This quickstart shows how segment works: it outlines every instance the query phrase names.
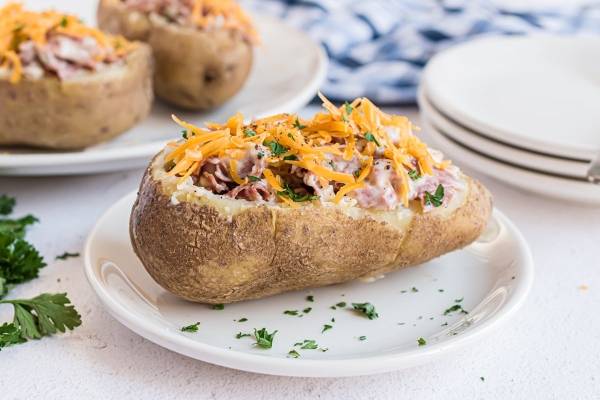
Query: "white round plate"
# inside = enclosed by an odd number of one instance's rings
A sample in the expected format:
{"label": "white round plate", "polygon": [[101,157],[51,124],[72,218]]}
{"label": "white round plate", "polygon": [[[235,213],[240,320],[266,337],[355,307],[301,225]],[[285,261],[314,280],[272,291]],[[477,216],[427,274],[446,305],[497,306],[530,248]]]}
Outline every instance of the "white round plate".
{"label": "white round plate", "polygon": [[106,172],[129,168],[145,166],[153,155],[160,151],[167,141],[180,135],[180,130],[170,117],[174,113],[182,120],[201,126],[206,122],[224,123],[229,117],[241,111],[247,119],[266,116],[283,112],[295,112],[312,100],[326,77],[328,61],[324,49],[303,33],[290,27],[275,19],[264,16],[255,15],[253,19],[266,49],[255,48],[255,59],[251,74],[241,91],[221,107],[204,112],[183,111],[156,101],[148,117],[128,132],[112,141],[79,151],[69,152],[55,152],[43,150],[0,148],[0,175],[63,175]]}
{"label": "white round plate", "polygon": [[[109,313],[131,330],[153,342],[184,355],[214,364],[247,371],[276,375],[314,377],[352,376],[386,372],[430,362],[459,350],[467,348],[508,321],[523,303],[531,287],[533,276],[533,260],[527,244],[517,228],[499,211],[495,210],[489,226],[483,237],[465,249],[454,252],[419,267],[398,271],[372,283],[353,282],[286,293],[262,299],[226,305],[224,310],[218,311],[207,305],[184,301],[167,292],[152,280],[132,250],[128,230],[129,213],[137,195],[133,192],[119,201],[102,216],[90,233],[85,246],[84,260],[86,276],[93,290]],[[237,333],[252,334],[254,328],[277,332],[271,350],[257,347],[253,336],[236,339]],[[376,308],[380,318],[372,320],[353,310],[351,303],[371,302]],[[302,349],[294,344],[314,339],[320,348],[328,351]],[[457,311],[445,316],[444,311],[457,304],[462,305],[469,314],[461,314]],[[181,327],[201,322],[197,333],[183,333]],[[301,355],[296,359],[287,357],[292,349]],[[298,315],[283,314],[288,310],[298,310]],[[427,343],[419,347],[418,338],[423,338]],[[345,301],[346,306],[330,307]],[[313,302],[306,300],[309,295],[315,297]],[[326,324],[333,328],[322,332]]]}
{"label": "white round plate", "polygon": [[433,106],[422,88],[418,93],[418,103],[423,119],[427,119],[434,127],[442,131],[449,137],[460,144],[473,149],[485,155],[516,165],[539,171],[569,177],[581,178],[586,179],[590,168],[590,162],[570,160],[532,152],[506,145],[500,142],[489,139],[475,132],[452,121],[450,117],[445,116]]}
{"label": "white round plate", "polygon": [[538,152],[588,161],[595,159],[600,152],[600,119],[597,114],[600,96],[600,37],[515,36],[511,37],[491,37],[473,41],[447,50],[434,57],[427,65],[423,80],[426,94],[435,107],[461,124],[499,141]]}
{"label": "white round plate", "polygon": [[421,123],[424,129],[432,139],[431,145],[440,149],[459,166],[463,165],[474,170],[510,185],[534,194],[557,199],[573,204],[600,206],[600,184],[596,184],[582,180],[564,178],[529,170],[515,166],[487,157],[456,142],[451,139],[431,124],[427,118],[422,118]]}

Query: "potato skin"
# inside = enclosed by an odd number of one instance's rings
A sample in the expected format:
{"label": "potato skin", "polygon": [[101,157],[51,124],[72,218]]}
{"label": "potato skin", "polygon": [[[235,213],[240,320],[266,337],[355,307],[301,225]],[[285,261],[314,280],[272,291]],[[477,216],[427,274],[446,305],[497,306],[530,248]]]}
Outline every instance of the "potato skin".
{"label": "potato skin", "polygon": [[410,229],[405,232],[384,222],[378,222],[369,216],[354,219],[337,208],[288,208],[260,206],[249,208],[234,215],[230,223],[214,206],[183,202],[173,206],[161,182],[152,176],[151,166],[146,170],[130,219],[130,236],[134,250],[153,279],[165,289],[183,299],[211,304],[228,303],[264,297],[287,291],[344,282],[361,277],[370,277],[415,265],[468,245],[483,233],[491,214],[492,202],[489,192],[477,181],[467,178],[470,190],[466,203],[447,217],[422,213],[415,215]]}
{"label": "potato skin", "polygon": [[153,98],[151,87],[152,67],[153,63],[150,46],[140,43],[128,56],[124,66],[61,82],[56,76],[45,76],[39,79],[22,78],[18,84],[12,84],[4,79],[0,79],[0,145],[20,145],[56,149],[76,149],[91,146],[112,139],[128,130],[145,117],[150,109]]}
{"label": "potato skin", "polygon": [[218,29],[211,31],[204,31],[168,23],[163,19],[154,15],[149,17],[126,9],[122,3],[111,0],[102,0],[99,5],[98,14],[98,24],[100,28],[114,34],[120,34],[129,39],[133,38],[147,41],[153,49],[156,65],[154,80],[154,91],[157,97],[178,107],[191,110],[202,110],[219,106],[232,97],[241,89],[251,70],[253,59],[253,45],[241,33],[228,30]]}

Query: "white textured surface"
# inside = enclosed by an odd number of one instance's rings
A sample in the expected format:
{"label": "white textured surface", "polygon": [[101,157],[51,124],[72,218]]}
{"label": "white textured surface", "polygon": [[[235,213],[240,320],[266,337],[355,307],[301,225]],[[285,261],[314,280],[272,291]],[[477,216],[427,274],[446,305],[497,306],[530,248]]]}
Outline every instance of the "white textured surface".
{"label": "white textured surface", "polygon": [[[104,311],[84,278],[81,258],[55,261],[55,256],[67,251],[81,251],[86,235],[98,217],[113,203],[138,185],[142,170],[95,176],[43,178],[0,178],[0,192],[17,197],[16,217],[31,212],[42,220],[28,232],[27,239],[40,249],[49,265],[42,270],[40,278],[15,289],[10,297],[31,297],[43,292],[66,292],[82,315],[83,325],[72,332],[5,349],[0,354],[0,399],[138,398],[149,399],[221,398],[308,398],[363,399],[367,398],[520,399],[597,398],[600,391],[600,320],[597,309],[600,302],[600,209],[574,207],[530,196],[474,173],[494,193],[496,205],[514,221],[530,243],[536,263],[536,276],[531,295],[522,309],[506,327],[479,345],[455,357],[417,368],[374,376],[328,379],[307,379],[257,375],[206,364],[171,352],[141,338],[121,325]],[[11,307],[1,306],[0,321],[13,317]],[[395,110],[398,115],[407,111],[414,118],[415,110]],[[589,285],[589,290],[580,290],[581,285]]]}

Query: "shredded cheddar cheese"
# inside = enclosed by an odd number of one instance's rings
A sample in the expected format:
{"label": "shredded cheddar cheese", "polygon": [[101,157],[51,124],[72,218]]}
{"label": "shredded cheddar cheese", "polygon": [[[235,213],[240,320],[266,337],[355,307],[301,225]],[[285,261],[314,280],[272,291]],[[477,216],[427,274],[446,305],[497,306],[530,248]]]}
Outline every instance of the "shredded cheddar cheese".
{"label": "shredded cheddar cheese", "polygon": [[[398,197],[408,207],[408,196],[411,190],[408,172],[418,169],[419,174],[433,175],[435,169],[446,169],[450,164],[449,160],[437,162],[428,149],[412,131],[417,129],[407,118],[386,114],[365,98],[359,98],[338,108],[319,93],[326,111],[318,114],[311,120],[303,119],[294,114],[281,114],[244,124],[242,115],[238,114],[229,119],[226,124],[206,123],[207,131],[173,117],[174,121],[188,130],[187,139],[180,142],[176,148],[165,157],[167,176],[181,176],[180,184],[190,175],[190,171],[198,168],[198,163],[215,154],[228,157],[230,175],[240,185],[249,184],[248,178],[239,175],[238,166],[241,154],[247,155],[253,150],[266,165],[262,173],[267,184],[275,190],[282,201],[297,207],[295,199],[285,195],[285,190],[290,190],[284,183],[281,174],[289,176],[291,167],[302,168],[316,175],[320,184],[324,188],[336,183],[337,192],[333,201],[337,203],[348,193],[368,186],[375,160],[383,158],[390,160],[390,165],[400,177],[402,183]],[[336,171],[334,157],[343,165]],[[359,165],[353,172],[346,169],[350,165]]]}
{"label": "shredded cheddar cheese", "polygon": [[86,26],[74,15],[67,15],[53,11],[38,12],[24,11],[21,3],[10,2],[0,9],[0,63],[3,67],[12,69],[9,81],[17,84],[21,78],[22,68],[21,61],[18,55],[20,43],[31,40],[38,47],[46,44],[51,36],[58,35],[64,35],[74,37],[92,37],[97,41],[102,52],[95,57],[97,62],[107,57],[106,48],[113,54],[117,56],[128,53],[135,46],[135,42],[129,42],[122,37],[107,34],[97,29]]}

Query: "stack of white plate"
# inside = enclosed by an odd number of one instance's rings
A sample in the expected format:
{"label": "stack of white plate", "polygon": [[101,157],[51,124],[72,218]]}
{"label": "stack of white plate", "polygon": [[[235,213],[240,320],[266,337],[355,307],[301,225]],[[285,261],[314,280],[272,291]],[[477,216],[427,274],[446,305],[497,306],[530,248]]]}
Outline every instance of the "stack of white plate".
{"label": "stack of white plate", "polygon": [[519,188],[535,193],[572,202],[600,205],[600,38],[532,36],[515,37],[490,37],[454,47],[439,54],[430,61],[425,70],[419,95],[422,124],[437,146],[457,163]]}

